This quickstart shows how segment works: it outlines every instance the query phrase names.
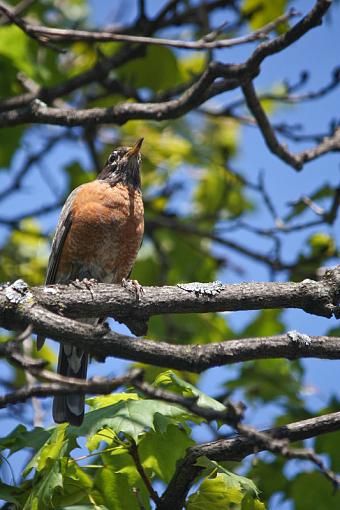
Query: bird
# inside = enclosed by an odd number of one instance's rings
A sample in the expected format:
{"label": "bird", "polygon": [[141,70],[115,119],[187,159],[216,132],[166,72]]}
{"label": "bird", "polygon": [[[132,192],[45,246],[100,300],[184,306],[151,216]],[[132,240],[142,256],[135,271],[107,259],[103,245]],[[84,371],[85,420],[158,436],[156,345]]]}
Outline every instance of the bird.
{"label": "bird", "polygon": [[[92,285],[96,282],[123,284],[127,283],[142,241],[144,230],[144,210],[141,189],[141,148],[144,138],[140,138],[132,147],[119,147],[114,149],[109,156],[104,167],[95,180],[75,188],[68,197],[62,209],[53,240],[46,275],[45,286],[56,283],[67,284],[77,281]],[[54,421],[59,423],[67,422],[72,425],[80,426],[84,419],[85,394],[66,394],[54,396],[52,412]],[[65,342],[60,342],[57,371],[59,375],[86,380],[88,361],[88,354],[76,347]],[[98,324],[100,318],[90,318],[78,319],[83,322]],[[37,348],[41,349],[46,339],[41,336],[37,336]]]}

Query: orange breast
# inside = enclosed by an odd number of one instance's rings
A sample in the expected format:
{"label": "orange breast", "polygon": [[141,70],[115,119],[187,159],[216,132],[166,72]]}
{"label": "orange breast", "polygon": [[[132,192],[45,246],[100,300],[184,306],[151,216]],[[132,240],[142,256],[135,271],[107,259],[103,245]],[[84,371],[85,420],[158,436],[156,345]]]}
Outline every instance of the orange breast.
{"label": "orange breast", "polygon": [[118,184],[113,187],[102,181],[94,181],[83,187],[75,197],[72,212],[72,223],[63,248],[58,273],[69,273],[70,266],[81,266],[87,268],[92,276],[102,281],[120,282],[123,278],[127,278],[130,273],[142,240],[144,229],[144,212],[141,192],[132,187],[125,186]]}

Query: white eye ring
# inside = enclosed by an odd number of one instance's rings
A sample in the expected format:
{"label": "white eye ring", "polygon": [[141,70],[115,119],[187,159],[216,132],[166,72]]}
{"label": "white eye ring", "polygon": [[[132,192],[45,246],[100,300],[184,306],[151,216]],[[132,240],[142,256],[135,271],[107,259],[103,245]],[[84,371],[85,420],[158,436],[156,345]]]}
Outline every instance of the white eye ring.
{"label": "white eye ring", "polygon": [[117,151],[115,151],[111,153],[108,159],[108,162],[111,164],[117,163],[116,162],[115,160],[117,155],[118,154]]}

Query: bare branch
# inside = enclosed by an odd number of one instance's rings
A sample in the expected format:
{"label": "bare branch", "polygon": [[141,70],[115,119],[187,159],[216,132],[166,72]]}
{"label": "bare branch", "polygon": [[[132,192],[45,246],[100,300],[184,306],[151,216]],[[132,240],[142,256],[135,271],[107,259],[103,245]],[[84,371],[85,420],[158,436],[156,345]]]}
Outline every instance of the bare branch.
{"label": "bare branch", "polygon": [[[53,28],[35,25],[25,24],[25,32],[29,35],[33,34],[37,37],[43,36],[55,42],[68,42],[75,41],[98,42],[124,42],[141,44],[146,45],[154,45],[171,47],[190,50],[221,49],[263,40],[268,38],[268,34],[274,30],[279,25],[287,21],[298,14],[295,10],[290,10],[289,12],[281,16],[257,30],[246,35],[230,39],[224,39],[212,40],[205,37],[196,41],[186,41],[171,39],[139,36],[100,31],[101,32],[78,30]],[[5,11],[0,4],[0,10]]]}
{"label": "bare branch", "polygon": [[255,310],[271,308],[300,308],[312,314],[329,317],[336,313],[340,292],[340,265],[335,268],[327,271],[326,275],[318,282],[310,280],[297,283],[291,282],[257,282],[227,285],[220,284],[216,290],[212,285],[210,293],[209,286],[200,288],[198,283],[196,290],[189,291],[183,290],[177,286],[151,287],[144,287],[144,293],[142,299],[137,302],[132,294],[119,285],[98,284],[91,289],[91,294],[85,286],[82,291],[71,286],[57,285],[49,288],[37,287],[31,290],[35,298],[40,305],[56,312],[60,311],[60,302],[64,314],[72,317],[111,316],[121,317],[128,316],[144,319],[154,315],[176,313],[197,313],[246,310]]}
{"label": "bare branch", "polygon": [[16,403],[23,402],[31,398],[38,397],[48,397],[54,395],[60,395],[73,393],[100,394],[108,394],[120,387],[132,382],[137,374],[132,372],[127,374],[113,379],[103,378],[99,378],[83,380],[62,377],[47,371],[40,371],[38,370],[34,373],[41,378],[54,380],[54,382],[35,384],[28,384],[18,390],[0,397],[0,409]]}
{"label": "bare branch", "polygon": [[49,154],[52,148],[61,141],[65,139],[66,136],[70,136],[69,134],[63,133],[63,134],[51,137],[47,139],[45,146],[40,149],[39,151],[35,152],[27,157],[22,166],[16,174],[14,178],[11,183],[10,183],[0,191],[0,201],[9,197],[13,193],[19,190],[21,186],[23,180],[33,165],[37,164],[40,161],[48,154]]}
{"label": "bare branch", "polygon": [[[20,15],[36,1],[34,0],[22,0],[11,10],[11,14],[15,16],[19,16]],[[0,26],[6,25],[10,22],[11,22],[8,17],[8,16],[4,15],[3,17],[0,17]],[[2,1],[2,5],[8,9],[9,9],[9,7],[7,3]]]}
{"label": "bare branch", "polygon": [[313,160],[326,153],[336,151],[340,151],[340,128],[336,129],[332,137],[326,137],[316,146],[312,148],[296,154],[291,153],[286,146],[280,143],[276,137],[274,129],[269,120],[257,96],[253,83],[250,81],[242,85],[242,88],[248,108],[254,116],[270,151],[277,155],[282,160],[297,170],[301,170],[304,164],[309,161]]}
{"label": "bare branch", "polygon": [[[183,93],[179,98],[159,103],[122,103],[111,108],[98,108],[78,110],[50,107],[40,101],[49,101],[66,94],[90,82],[97,81],[106,76],[114,63],[120,65],[126,62],[126,52],[131,59],[131,55],[140,53],[140,45],[124,50],[104,63],[100,63],[90,70],[59,85],[42,90],[40,94],[26,94],[6,100],[0,106],[3,112],[0,116],[0,126],[9,126],[24,123],[46,123],[73,126],[80,125],[87,126],[106,123],[114,123],[121,124],[133,119],[153,119],[157,121],[174,118],[183,115],[200,105],[209,98],[224,91],[233,89],[254,78],[259,72],[259,67],[265,58],[283,50],[292,44],[310,30],[321,23],[322,18],[330,6],[330,0],[318,0],[309,13],[299,22],[285,33],[267,42],[261,43],[245,63],[236,65],[211,62],[200,78]],[[315,148],[319,154],[327,152],[326,146]],[[216,78],[223,78],[222,88],[219,82],[215,84]],[[332,151],[332,146],[327,148]]]}

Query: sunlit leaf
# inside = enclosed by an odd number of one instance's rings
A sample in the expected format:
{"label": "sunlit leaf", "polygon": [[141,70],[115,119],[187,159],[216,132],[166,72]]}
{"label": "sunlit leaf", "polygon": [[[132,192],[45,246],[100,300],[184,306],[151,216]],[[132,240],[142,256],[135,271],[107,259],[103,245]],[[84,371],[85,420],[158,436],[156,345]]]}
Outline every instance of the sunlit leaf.
{"label": "sunlit leaf", "polygon": [[167,419],[168,424],[185,422],[190,416],[190,414],[178,406],[159,401],[144,399],[146,400],[130,400],[122,401],[116,404],[103,407],[87,413],[83,423],[79,428],[70,427],[68,434],[70,437],[77,436],[90,436],[96,433],[103,428],[110,428],[117,434],[122,433],[131,437],[136,441],[144,431],[151,429],[154,430],[156,425],[154,423],[158,413]]}

